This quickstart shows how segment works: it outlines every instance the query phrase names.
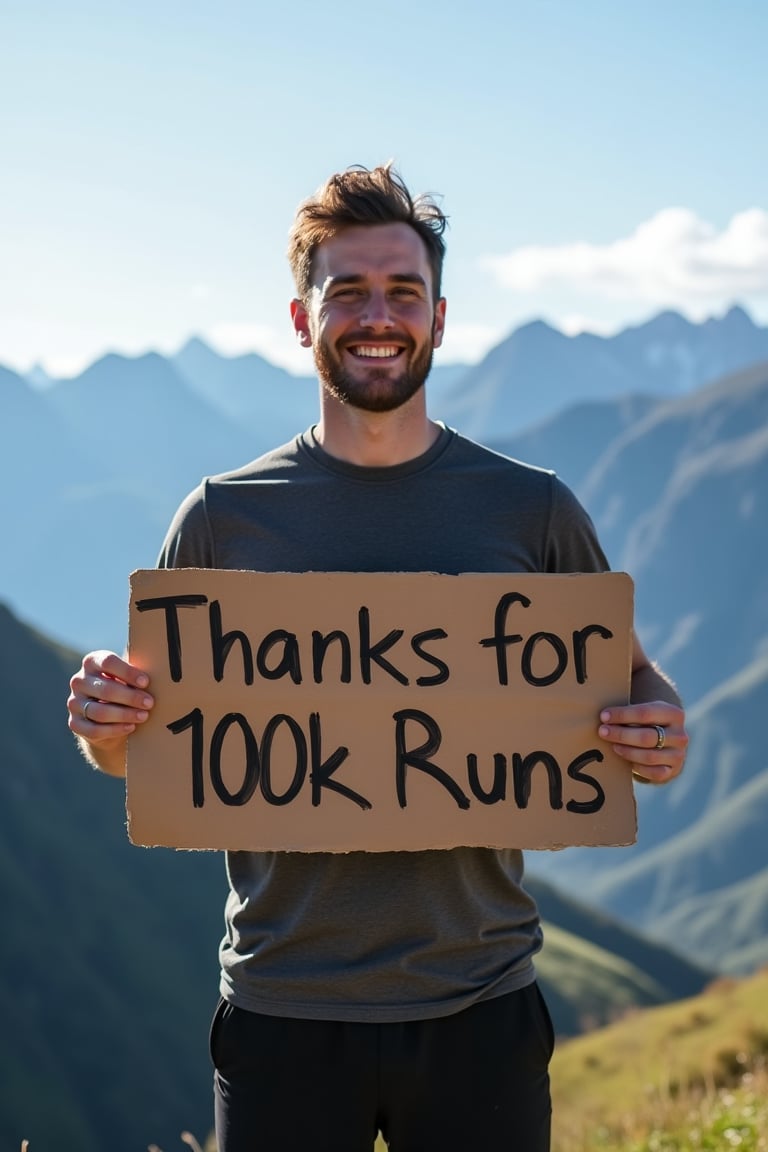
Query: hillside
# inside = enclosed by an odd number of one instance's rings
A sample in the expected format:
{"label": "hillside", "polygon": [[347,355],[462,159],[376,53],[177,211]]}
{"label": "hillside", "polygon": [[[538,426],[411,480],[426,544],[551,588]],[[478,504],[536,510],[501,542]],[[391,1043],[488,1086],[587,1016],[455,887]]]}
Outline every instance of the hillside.
{"label": "hillside", "polygon": [[[126,839],[123,783],[93,774],[78,753],[64,723],[67,682],[78,658],[18,622],[5,608],[0,608],[0,838],[0,896],[6,920],[0,943],[0,1147],[18,1148],[23,1137],[35,1148],[69,1152],[131,1152],[154,1141],[161,1147],[175,1147],[182,1129],[203,1133],[211,1126],[210,1083],[206,1036],[218,984],[216,950],[221,933],[225,885],[220,854],[136,850]],[[658,1004],[702,987],[707,974],[571,901],[565,901],[537,886],[547,922],[547,942],[541,964],[544,987],[551,996],[556,1027],[562,1035],[614,1018],[636,1004]],[[38,1107],[42,1084],[46,1105]]]}
{"label": "hillside", "polygon": [[204,1058],[209,1017],[216,999],[216,946],[220,932],[224,878],[219,857],[139,852],[126,842],[123,784],[94,774],[80,757],[66,729],[64,702],[76,657],[20,625],[4,608],[0,608],[0,760],[0,895],[5,925],[0,938],[0,1016],[3,1038],[0,1060],[0,1147],[19,1148],[22,1136],[30,1139],[32,1148],[96,1152],[115,1148],[116,1130],[125,1151],[156,1141],[173,1145],[184,1126],[209,1126],[209,1077]]}
{"label": "hillside", "polygon": [[717,1151],[733,1147],[760,1152],[768,1135],[768,1029],[765,1006],[768,1001],[768,971],[762,971],[743,981],[720,981],[692,999],[630,1015],[606,1028],[557,1046],[551,1069],[554,1107],[553,1152],[590,1152],[597,1147],[613,1152],[690,1152],[694,1149]]}

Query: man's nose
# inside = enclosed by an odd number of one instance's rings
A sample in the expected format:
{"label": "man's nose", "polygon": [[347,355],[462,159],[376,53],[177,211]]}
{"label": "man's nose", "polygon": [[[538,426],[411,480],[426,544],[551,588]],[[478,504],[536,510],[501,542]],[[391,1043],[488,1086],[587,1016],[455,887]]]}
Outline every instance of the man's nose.
{"label": "man's nose", "polygon": [[381,330],[389,329],[394,325],[388,299],[385,292],[372,291],[367,296],[359,318],[361,326]]}

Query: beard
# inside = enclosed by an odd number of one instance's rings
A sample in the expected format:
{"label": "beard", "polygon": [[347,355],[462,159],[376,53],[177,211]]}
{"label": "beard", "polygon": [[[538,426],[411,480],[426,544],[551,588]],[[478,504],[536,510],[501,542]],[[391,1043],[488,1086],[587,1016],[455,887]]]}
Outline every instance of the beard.
{"label": "beard", "polygon": [[325,342],[319,341],[314,348],[314,360],[319,379],[324,389],[337,400],[358,409],[371,412],[386,412],[398,409],[418,393],[423,386],[431,369],[433,356],[433,347],[430,341],[417,349],[412,343],[402,352],[406,366],[398,373],[392,368],[377,368],[368,361],[361,361],[361,377],[357,377],[345,369],[340,359]]}

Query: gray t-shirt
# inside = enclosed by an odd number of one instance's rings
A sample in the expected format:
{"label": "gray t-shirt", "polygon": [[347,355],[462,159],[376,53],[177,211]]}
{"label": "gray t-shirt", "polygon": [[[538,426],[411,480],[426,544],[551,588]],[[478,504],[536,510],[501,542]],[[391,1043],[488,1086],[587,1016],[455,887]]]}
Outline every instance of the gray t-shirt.
{"label": "gray t-shirt", "polygon": [[[479,1000],[519,989],[534,980],[533,957],[542,944],[536,904],[523,889],[523,853],[513,849],[459,848],[416,852],[365,853],[234,852],[226,854],[230,892],[226,906],[226,933],[220,948],[222,996],[241,1008],[273,1015],[358,1021],[400,1021],[449,1015]],[[311,430],[243,468],[204,481],[182,504],[169,530],[159,560],[160,567],[198,567],[269,571],[596,572],[608,567],[588,516],[569,489],[551,472],[520,464],[444,428],[426,454],[395,467],[365,468],[332,458],[316,443]]]}

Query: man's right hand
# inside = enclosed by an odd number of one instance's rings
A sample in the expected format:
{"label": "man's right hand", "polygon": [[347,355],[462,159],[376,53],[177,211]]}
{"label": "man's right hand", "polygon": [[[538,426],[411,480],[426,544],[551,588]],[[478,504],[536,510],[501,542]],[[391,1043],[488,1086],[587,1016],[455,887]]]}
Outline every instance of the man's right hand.
{"label": "man's right hand", "polygon": [[128,663],[113,652],[101,650],[89,653],[83,659],[81,666],[71,679],[67,705],[69,713],[68,727],[79,739],[84,752],[95,765],[111,775],[125,775],[125,746],[127,738],[138,726],[147,720],[154,701],[148,690],[149,676],[141,669]]}

